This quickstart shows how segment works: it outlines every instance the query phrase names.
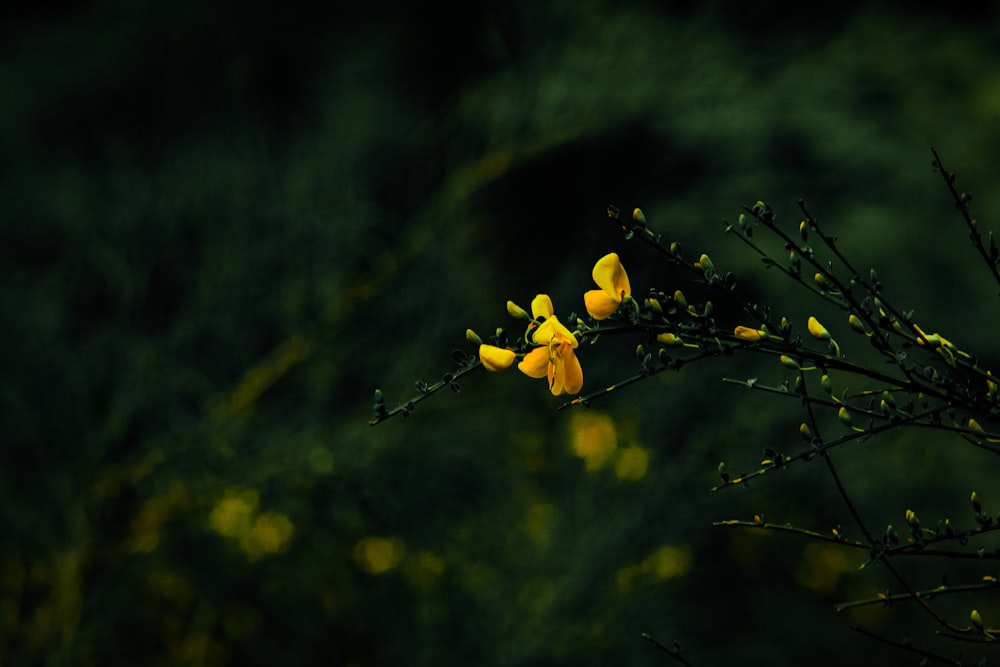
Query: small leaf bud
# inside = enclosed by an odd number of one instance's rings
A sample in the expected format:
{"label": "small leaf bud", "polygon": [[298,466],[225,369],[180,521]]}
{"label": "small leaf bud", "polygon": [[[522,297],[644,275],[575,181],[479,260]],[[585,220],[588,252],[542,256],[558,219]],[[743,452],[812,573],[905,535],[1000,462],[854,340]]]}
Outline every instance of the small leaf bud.
{"label": "small leaf bud", "polygon": [[729,474],[727,471],[726,466],[724,462],[720,462],[718,468],[718,473],[720,477],[724,483],[728,483],[730,478]]}

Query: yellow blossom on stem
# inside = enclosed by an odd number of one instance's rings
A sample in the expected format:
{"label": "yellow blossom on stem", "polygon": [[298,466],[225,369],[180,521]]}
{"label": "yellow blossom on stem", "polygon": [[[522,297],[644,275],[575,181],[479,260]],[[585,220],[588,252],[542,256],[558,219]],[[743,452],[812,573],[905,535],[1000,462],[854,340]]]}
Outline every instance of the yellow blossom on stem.
{"label": "yellow blossom on stem", "polygon": [[576,394],[581,390],[583,383],[582,369],[574,351],[579,346],[576,337],[555,317],[551,300],[547,295],[540,294],[532,301],[532,313],[535,319],[545,319],[533,332],[531,339],[537,347],[525,355],[518,365],[519,370],[530,377],[537,378],[547,377],[551,393],[556,396],[563,393]]}
{"label": "yellow blossom on stem", "polygon": [[594,267],[592,274],[594,281],[601,290],[591,290],[585,293],[584,298],[587,311],[593,317],[598,320],[604,320],[617,310],[624,300],[631,295],[631,289],[628,277],[616,253],[611,253],[598,260]]}
{"label": "yellow blossom on stem", "polygon": [[482,364],[488,371],[497,372],[505,370],[511,366],[516,359],[516,355],[513,350],[494,346],[486,344],[479,345],[479,357]]}
{"label": "yellow blossom on stem", "polygon": [[759,341],[767,337],[766,332],[759,330],[743,326],[737,326],[734,331],[734,336],[739,339],[754,342]]}

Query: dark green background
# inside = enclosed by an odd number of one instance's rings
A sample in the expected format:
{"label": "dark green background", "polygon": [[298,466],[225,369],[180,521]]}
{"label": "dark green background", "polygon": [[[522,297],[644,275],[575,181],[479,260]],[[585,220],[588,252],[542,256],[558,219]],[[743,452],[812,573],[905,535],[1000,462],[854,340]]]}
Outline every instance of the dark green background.
{"label": "dark green background", "polygon": [[[2,383],[0,387],[0,664],[672,665],[639,635],[680,642],[695,664],[832,664],[903,656],[848,630],[853,622],[956,655],[956,645],[934,639],[930,621],[905,606],[855,617],[834,614],[831,604],[890,586],[882,571],[845,572],[823,593],[800,584],[807,540],[711,528],[712,520],[765,516],[822,530],[851,523],[818,464],[766,477],[746,491],[709,494],[719,459],[737,470],[754,467],[764,446],[796,447],[796,407],[720,385],[721,376],[781,378],[780,369],[717,361],[639,384],[594,407],[613,417],[621,443],[644,447],[651,458],[643,479],[622,482],[610,468],[590,474],[569,448],[572,419],[539,383],[516,374],[469,377],[460,395],[438,395],[410,416],[369,429],[372,391],[381,386],[391,406],[411,396],[413,380],[439,378],[468,326],[484,334],[509,324],[503,303],[549,292],[561,313],[581,309],[593,261],[611,250],[621,254],[636,290],[688,288],[647,249],[627,241],[602,217],[606,204],[644,208],[653,227],[738,274],[747,287],[803,325],[810,306],[721,231],[743,203],[766,199],[793,230],[800,196],[862,268],[875,265],[898,304],[988,362],[996,351],[996,287],[974,258],[960,218],[929,160],[936,146],[986,226],[1000,219],[1000,45],[996,11],[936,3],[820,3],[778,12],[761,3],[545,2],[439,4],[378,2],[316,8],[272,3],[106,2],[13,7],[0,25],[0,254]],[[837,461],[871,525],[902,524],[905,509],[967,525],[971,488],[995,504],[993,461],[954,442],[913,434],[841,452]],[[261,513],[288,519],[295,533],[279,552],[252,558],[211,524],[220,501],[253,489]],[[607,340],[580,353],[589,389],[634,373],[630,346]],[[666,545],[692,557],[684,576],[660,579],[645,573],[623,588],[618,578]],[[356,546],[372,536],[396,545],[398,561],[381,575],[364,571]],[[936,586],[945,565],[935,564],[914,575],[920,587]],[[955,601],[958,620],[975,603],[987,614],[987,601]]]}

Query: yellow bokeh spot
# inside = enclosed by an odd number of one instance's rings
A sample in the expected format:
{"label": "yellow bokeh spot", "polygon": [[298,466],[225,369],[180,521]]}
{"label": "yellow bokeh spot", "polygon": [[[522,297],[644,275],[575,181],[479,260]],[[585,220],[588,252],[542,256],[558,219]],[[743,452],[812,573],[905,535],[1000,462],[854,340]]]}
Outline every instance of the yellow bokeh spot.
{"label": "yellow bokeh spot", "polygon": [[250,530],[253,517],[257,510],[259,502],[258,492],[254,489],[231,489],[226,491],[224,497],[216,503],[211,512],[209,519],[212,529],[224,537],[238,538]]}
{"label": "yellow bokeh spot", "polygon": [[353,552],[355,561],[361,569],[370,574],[380,574],[395,568],[403,557],[403,545],[394,539],[378,536],[364,537],[356,543]]}
{"label": "yellow bokeh spot", "polygon": [[693,559],[690,549],[686,546],[664,545],[649,555],[639,564],[629,565],[618,570],[616,576],[618,587],[625,592],[630,589],[636,581],[660,582],[679,577],[687,573],[690,568]]}
{"label": "yellow bokeh spot", "polygon": [[801,585],[824,594],[834,593],[842,575],[857,570],[857,563],[852,562],[847,553],[846,549],[837,545],[813,543],[805,545],[802,563],[797,573],[797,579]]}
{"label": "yellow bokeh spot", "polygon": [[645,476],[648,470],[649,458],[649,452],[645,448],[635,445],[631,445],[622,449],[615,464],[615,473],[618,479],[632,481],[640,480]]}
{"label": "yellow bokeh spot", "polygon": [[286,515],[274,512],[258,512],[259,502],[259,493],[254,489],[229,489],[213,508],[209,517],[209,523],[212,529],[222,536],[234,540],[239,548],[252,561],[267,555],[283,553],[289,548],[294,532],[294,524]]}
{"label": "yellow bokeh spot", "polygon": [[690,549],[685,546],[663,546],[648,557],[643,563],[643,570],[649,574],[654,580],[660,581],[674,578],[685,574],[690,567],[692,559]]}
{"label": "yellow bokeh spot", "polygon": [[612,461],[617,449],[617,431],[614,423],[608,415],[591,411],[573,413],[569,426],[572,452],[577,456],[584,459],[587,472],[595,472],[603,468]]}
{"label": "yellow bokeh spot", "polygon": [[291,539],[294,533],[294,526],[287,516],[273,512],[265,512],[256,517],[247,532],[239,537],[239,546],[252,561],[264,556],[285,552],[290,545]]}

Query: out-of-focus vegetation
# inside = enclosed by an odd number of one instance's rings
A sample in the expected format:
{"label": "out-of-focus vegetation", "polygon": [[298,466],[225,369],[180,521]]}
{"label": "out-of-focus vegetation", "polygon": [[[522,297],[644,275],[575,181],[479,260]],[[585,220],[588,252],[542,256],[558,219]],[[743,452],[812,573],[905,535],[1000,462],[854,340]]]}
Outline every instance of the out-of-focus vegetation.
{"label": "out-of-focus vegetation", "polygon": [[[665,664],[640,633],[679,643],[696,664],[842,663],[900,656],[845,629],[855,619],[897,637],[921,627],[917,612],[904,606],[834,614],[833,603],[875,593],[887,579],[832,550],[789,536],[712,529],[711,521],[754,514],[816,527],[849,523],[817,465],[770,477],[746,490],[709,494],[719,459],[754,461],[773,440],[792,437],[799,418],[785,405],[720,385],[724,364],[661,377],[585,411],[559,411],[542,385],[512,375],[469,378],[462,393],[429,401],[410,417],[368,429],[372,391],[380,385],[390,401],[408,396],[414,380],[438,375],[468,326],[482,331],[507,322],[503,303],[545,292],[576,309],[595,258],[619,251],[636,284],[672,282],[602,218],[606,203],[643,207],[670,235],[759,281],[760,296],[795,305],[797,297],[722,233],[721,221],[760,197],[792,221],[801,196],[859,266],[876,265],[889,291],[987,362],[997,359],[995,294],[930,163],[933,145],[962,179],[983,225],[999,223],[1000,83],[996,9],[897,3],[779,13],[754,5],[590,1],[489,5],[379,3],[323,9],[267,4],[92,2],[13,8],[0,27],[0,167],[3,384],[0,393],[0,664],[232,664]],[[840,463],[863,510],[897,524],[910,506],[928,520],[965,513],[972,487],[993,507],[994,461],[921,433],[848,450]],[[595,386],[618,379],[632,355],[585,358],[585,379]]]}

